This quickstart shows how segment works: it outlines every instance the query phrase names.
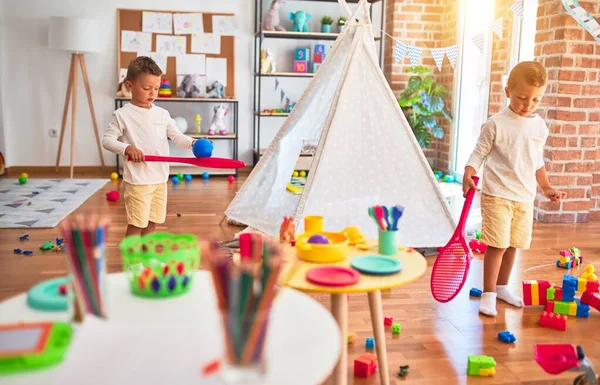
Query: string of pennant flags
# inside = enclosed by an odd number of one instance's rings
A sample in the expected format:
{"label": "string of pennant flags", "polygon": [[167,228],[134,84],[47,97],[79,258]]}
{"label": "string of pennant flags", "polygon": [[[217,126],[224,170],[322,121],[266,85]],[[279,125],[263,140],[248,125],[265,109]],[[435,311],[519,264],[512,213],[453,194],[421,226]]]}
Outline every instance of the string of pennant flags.
{"label": "string of pennant flags", "polygon": [[[395,51],[394,60],[396,64],[408,56],[413,67],[417,66],[424,50],[424,48],[408,44],[394,38],[386,33],[390,37],[395,41]],[[455,67],[460,47],[458,44],[439,48],[431,48],[429,49],[438,69],[441,71],[444,58],[446,55],[453,69]],[[523,0],[514,0],[513,4],[503,15],[496,19],[492,25],[492,30],[501,41],[504,37],[503,28],[503,19],[511,12],[522,19],[523,17]],[[485,35],[484,31],[480,31],[471,36],[471,39],[481,53],[483,53],[484,47]],[[577,0],[562,0],[572,2]]]}
{"label": "string of pennant flags", "polygon": [[[280,90],[280,101],[282,104],[285,98],[285,104],[288,107],[291,101],[287,96],[284,91],[282,87]],[[277,78],[275,78],[275,92],[280,86],[280,84]]]}
{"label": "string of pennant flags", "polygon": [[582,8],[579,4],[577,0],[562,0],[563,5],[569,14],[586,30],[591,34],[594,39],[600,43],[600,23],[590,14]]}

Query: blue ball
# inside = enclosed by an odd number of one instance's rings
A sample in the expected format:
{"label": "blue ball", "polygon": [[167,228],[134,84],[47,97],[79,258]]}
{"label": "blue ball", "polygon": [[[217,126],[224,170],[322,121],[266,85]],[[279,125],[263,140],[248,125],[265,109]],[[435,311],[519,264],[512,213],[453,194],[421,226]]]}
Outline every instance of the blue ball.
{"label": "blue ball", "polygon": [[171,179],[172,183],[174,184],[178,184],[179,182],[179,178],[177,176],[173,176]]}
{"label": "blue ball", "polygon": [[188,174],[185,174],[184,177],[185,181],[191,181],[192,179],[192,175]]}
{"label": "blue ball", "polygon": [[209,174],[206,172],[205,171],[202,175],[203,180],[204,179],[208,179],[209,178]]}
{"label": "blue ball", "polygon": [[211,141],[207,139],[202,138],[195,141],[193,148],[193,152],[194,156],[201,158],[205,157],[209,157],[213,155],[212,154],[214,147]]}

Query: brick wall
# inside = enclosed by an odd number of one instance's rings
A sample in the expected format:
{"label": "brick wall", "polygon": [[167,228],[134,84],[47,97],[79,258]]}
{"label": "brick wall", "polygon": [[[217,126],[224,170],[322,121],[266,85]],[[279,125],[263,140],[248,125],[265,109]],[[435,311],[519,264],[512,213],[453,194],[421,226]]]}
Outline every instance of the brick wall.
{"label": "brick wall", "polygon": [[[502,80],[503,76],[508,74],[510,70],[510,46],[512,35],[513,14],[510,11],[503,19],[503,40],[499,39],[494,32],[490,30],[493,36],[492,47],[492,54],[490,80],[490,93],[488,105],[488,115],[490,116],[500,111],[506,104],[506,98]],[[513,0],[496,0],[495,19],[504,15],[513,3]]]}
{"label": "brick wall", "polygon": [[[543,222],[557,222],[578,223],[600,219],[600,97],[600,46],[565,10],[560,0],[539,0],[535,54],[537,60],[544,64],[548,71],[549,81],[546,95],[543,99],[540,114],[545,117],[550,131],[550,136],[546,145],[544,154],[548,173],[552,185],[567,192],[569,197],[559,204],[554,204],[541,197],[536,203],[536,218]],[[597,15],[600,11],[600,2],[579,2],[589,13]]]}

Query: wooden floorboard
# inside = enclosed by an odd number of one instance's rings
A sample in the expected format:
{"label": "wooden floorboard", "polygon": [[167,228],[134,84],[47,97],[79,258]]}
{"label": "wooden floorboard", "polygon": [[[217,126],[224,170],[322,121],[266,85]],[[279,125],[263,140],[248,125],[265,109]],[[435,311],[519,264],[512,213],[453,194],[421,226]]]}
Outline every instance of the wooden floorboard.
{"label": "wooden floorboard", "polygon": [[[575,377],[574,373],[552,376],[544,372],[533,360],[533,343],[570,343],[583,345],[589,358],[600,370],[600,313],[592,309],[589,319],[569,317],[567,333],[536,326],[542,308],[516,309],[502,304],[498,306],[499,316],[492,318],[479,316],[477,310],[478,300],[468,298],[469,287],[481,287],[481,261],[478,256],[472,262],[470,275],[462,293],[449,304],[438,304],[432,299],[429,289],[429,279],[433,258],[428,258],[428,270],[425,276],[413,283],[384,294],[383,299],[384,313],[402,324],[402,333],[397,338],[387,331],[388,358],[393,384],[541,384],[567,384]],[[169,185],[169,201],[167,222],[158,229],[179,232],[190,232],[202,237],[210,236],[223,240],[231,239],[240,228],[220,223],[225,209],[241,185],[241,180],[229,185],[225,178],[197,179],[190,184]],[[66,274],[64,255],[50,251],[42,252],[38,246],[59,236],[57,229],[0,229],[0,300],[24,291],[39,281]],[[520,282],[524,279],[545,279],[559,285],[566,270],[555,268],[558,250],[578,246],[586,258],[586,262],[600,266],[600,222],[577,225],[557,225],[535,224],[532,248],[519,254],[510,286],[521,293]],[[106,185],[75,211],[74,215],[99,210],[112,219],[108,242],[108,269],[112,272],[121,270],[121,260],[117,247],[125,232],[126,224],[123,202],[107,202],[105,193],[118,187],[117,181]],[[349,348],[349,384],[379,384],[378,374],[365,380],[352,377],[351,369],[354,358],[363,351],[365,338],[372,335],[366,295],[351,295],[349,305],[350,313],[349,330],[358,333],[357,343]],[[467,354],[486,354],[494,357],[498,364],[495,378],[466,377]],[[497,340],[497,332],[509,329],[517,338],[516,344],[506,345]],[[409,375],[402,379],[393,376],[400,365],[410,365]],[[15,247],[35,250],[32,257],[12,254]],[[315,299],[329,307],[329,297],[316,294]],[[26,232],[30,234],[30,240],[22,243],[17,238]],[[584,270],[580,268],[572,272],[579,274]]]}

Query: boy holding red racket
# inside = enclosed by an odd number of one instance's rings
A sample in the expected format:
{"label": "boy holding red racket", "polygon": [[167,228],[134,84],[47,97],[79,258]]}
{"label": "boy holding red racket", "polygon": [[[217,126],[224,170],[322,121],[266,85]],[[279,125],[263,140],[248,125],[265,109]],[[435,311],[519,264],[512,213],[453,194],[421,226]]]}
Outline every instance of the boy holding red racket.
{"label": "boy holding red racket", "polygon": [[481,201],[482,221],[482,230],[481,241],[488,246],[484,258],[484,291],[481,298],[479,309],[481,313],[490,316],[497,315],[496,298],[517,307],[523,307],[523,300],[507,288],[517,249],[529,249],[532,233],[534,200],[539,186],[544,196],[554,202],[559,202],[567,194],[552,187],[549,182],[546,172],[543,157],[543,148],[549,132],[543,119],[534,112],[538,106],[545,92],[547,84],[547,74],[545,68],[538,62],[521,62],[514,67],[510,74],[505,92],[510,101],[509,106],[493,116],[482,126],[481,133],[474,151],[468,161],[465,170],[463,181],[463,190],[465,194],[470,188],[476,188],[472,178],[484,162],[484,178]]}
{"label": "boy holding red racket", "polygon": [[106,130],[102,142],[105,150],[128,157],[132,160],[124,162],[123,180],[124,184],[124,198],[128,225],[126,235],[144,235],[155,231],[155,223],[164,223],[166,218],[167,196],[167,181],[169,177],[169,163],[144,162],[144,155],[169,155],[168,137],[175,144],[185,149],[192,149],[195,140],[181,133],[175,125],[168,111],[153,104],[160,87],[162,70],[150,57],[140,56],[129,63],[126,84],[131,90],[132,96],[131,102],[114,112],[113,117]]}

